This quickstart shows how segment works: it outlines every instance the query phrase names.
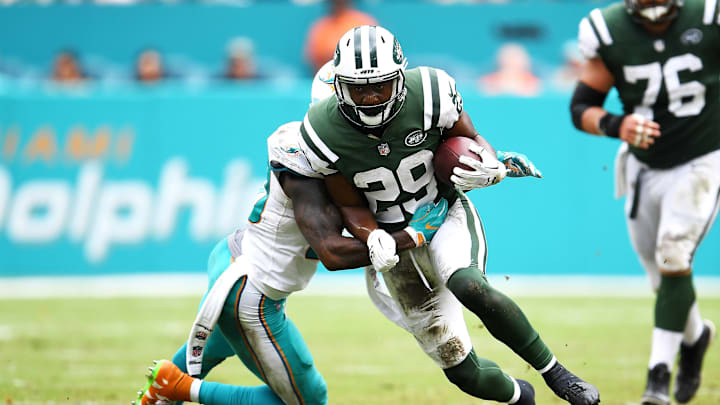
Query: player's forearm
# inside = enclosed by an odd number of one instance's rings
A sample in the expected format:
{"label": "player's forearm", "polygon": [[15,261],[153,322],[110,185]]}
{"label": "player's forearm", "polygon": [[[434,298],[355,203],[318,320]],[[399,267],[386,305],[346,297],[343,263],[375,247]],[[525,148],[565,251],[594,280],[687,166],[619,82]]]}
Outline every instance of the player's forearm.
{"label": "player's forearm", "polygon": [[604,136],[604,134],[599,127],[599,123],[600,119],[608,113],[604,108],[595,106],[593,107],[589,107],[582,115],[581,129],[585,132],[590,134]]}
{"label": "player's forearm", "polygon": [[570,111],[573,123],[576,128],[590,134],[618,137],[619,125],[618,116],[609,113],[603,107],[608,94],[614,83],[614,78],[600,58],[591,58],[584,65],[572,96],[570,104]]}
{"label": "player's forearm", "polygon": [[[368,250],[366,244],[356,238],[340,237],[332,237],[325,241],[322,247],[316,250],[321,261],[326,268],[332,271],[358,268],[367,266],[371,264],[368,254]],[[411,237],[405,231],[399,231],[391,234],[396,242],[398,250],[404,250],[414,248],[415,244]]]}
{"label": "player's forearm", "polygon": [[365,243],[355,238],[351,238],[338,236],[324,240],[321,247],[316,250],[322,263],[330,271],[352,269],[369,265],[370,261],[368,255],[368,250]]}
{"label": "player's forearm", "polygon": [[354,236],[359,239],[364,243],[366,242],[371,232],[379,228],[375,218],[372,213],[367,207],[355,206],[347,206],[343,207],[339,207],[341,212],[346,229]]}

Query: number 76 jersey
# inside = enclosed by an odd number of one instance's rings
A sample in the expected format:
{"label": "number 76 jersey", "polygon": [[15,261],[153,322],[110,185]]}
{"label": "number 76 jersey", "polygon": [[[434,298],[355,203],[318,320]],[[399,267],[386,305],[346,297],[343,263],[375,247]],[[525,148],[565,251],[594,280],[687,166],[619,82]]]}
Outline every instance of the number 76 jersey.
{"label": "number 76 jersey", "polygon": [[646,150],[630,147],[632,153],[641,161],[653,168],[666,168],[675,166],[720,148],[720,21],[718,0],[685,0],[684,5],[666,31],[659,35],[650,34],[628,14],[621,1],[602,9],[595,9],[580,22],[578,39],[581,52],[588,58],[600,57],[615,79],[615,83],[625,114],[637,113],[660,124],[661,136],[652,147]]}
{"label": "number 76 jersey", "polygon": [[380,134],[371,134],[347,121],[339,111],[336,97],[330,97],[312,106],[306,115],[301,127],[302,139],[300,144],[313,169],[324,175],[340,173],[363,193],[381,228],[391,232],[404,228],[418,206],[431,202],[440,197],[445,198],[452,204],[456,197],[456,191],[451,187],[436,181],[432,164],[434,153],[440,143],[443,130],[454,126],[462,111],[462,99],[456,88],[454,80],[442,70],[425,67],[420,67],[406,71],[406,83],[407,93],[401,109]]}

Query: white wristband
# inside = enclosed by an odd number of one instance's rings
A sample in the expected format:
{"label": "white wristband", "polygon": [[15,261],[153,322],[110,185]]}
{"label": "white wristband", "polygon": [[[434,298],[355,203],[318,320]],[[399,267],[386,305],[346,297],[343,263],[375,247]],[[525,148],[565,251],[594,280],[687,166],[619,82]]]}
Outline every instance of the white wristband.
{"label": "white wristband", "polygon": [[415,248],[421,246],[426,242],[422,233],[417,231],[413,228],[411,226],[407,226],[403,231],[407,232],[415,244]]}

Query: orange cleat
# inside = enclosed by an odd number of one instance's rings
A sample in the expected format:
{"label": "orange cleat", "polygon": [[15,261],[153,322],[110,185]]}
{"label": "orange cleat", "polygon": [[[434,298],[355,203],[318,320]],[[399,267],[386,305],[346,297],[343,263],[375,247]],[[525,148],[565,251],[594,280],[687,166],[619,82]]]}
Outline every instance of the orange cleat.
{"label": "orange cleat", "polygon": [[170,361],[166,360],[160,360],[158,361],[153,361],[154,366],[148,368],[149,372],[146,376],[148,381],[143,390],[138,392],[138,398],[132,402],[133,405],[170,404],[176,401],[190,402],[190,392],[193,378],[183,372],[174,364]]}

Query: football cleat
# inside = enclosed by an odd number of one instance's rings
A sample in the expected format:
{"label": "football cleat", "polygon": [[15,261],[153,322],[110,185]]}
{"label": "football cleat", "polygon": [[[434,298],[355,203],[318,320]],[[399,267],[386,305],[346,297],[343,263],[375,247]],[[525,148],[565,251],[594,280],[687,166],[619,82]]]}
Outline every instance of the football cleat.
{"label": "football cleat", "polygon": [[591,384],[584,381],[572,373],[558,362],[553,367],[542,375],[546,383],[557,396],[567,401],[573,405],[595,405],[600,403],[600,397],[597,388]]}
{"label": "football cleat", "polygon": [[173,403],[177,401],[190,401],[190,389],[193,378],[183,372],[174,364],[170,361],[166,360],[160,360],[158,361],[153,361],[154,366],[148,367],[148,373],[146,373],[147,383],[145,387],[139,392],[136,400],[131,403],[134,405],[165,405]]}
{"label": "football cleat", "polygon": [[680,403],[686,403],[692,399],[698,390],[701,380],[701,370],[705,354],[715,335],[715,327],[711,320],[705,320],[702,334],[696,343],[692,345],[688,345],[682,344],[680,348],[678,367],[674,388],[674,395],[676,400]]}
{"label": "football cleat", "polygon": [[524,380],[516,379],[517,382],[520,388],[521,393],[518,401],[513,404],[516,405],[536,405],[535,398],[535,394],[534,389],[530,383]]}
{"label": "football cleat", "polygon": [[642,405],[670,405],[669,390],[670,374],[667,364],[660,363],[648,371],[647,386],[641,402]]}

